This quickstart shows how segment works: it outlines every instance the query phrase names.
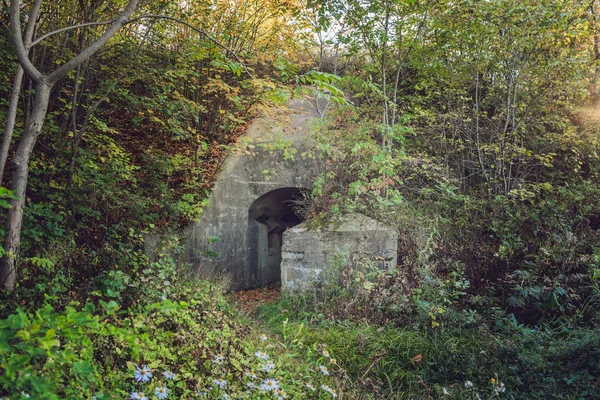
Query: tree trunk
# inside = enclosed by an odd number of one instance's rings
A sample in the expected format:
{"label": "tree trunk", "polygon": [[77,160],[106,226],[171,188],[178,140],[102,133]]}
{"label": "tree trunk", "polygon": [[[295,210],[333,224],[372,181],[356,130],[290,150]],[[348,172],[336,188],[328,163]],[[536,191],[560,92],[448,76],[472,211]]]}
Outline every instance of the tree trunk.
{"label": "tree trunk", "polygon": [[19,65],[13,81],[13,84],[10,97],[10,101],[5,130],[0,149],[0,186],[3,180],[4,171],[15,125],[19,100],[19,96],[21,91],[21,86],[24,74],[24,72],[20,65]]}
{"label": "tree trunk", "polygon": [[[17,115],[19,98],[21,91],[21,87],[24,75],[24,71],[19,63],[13,82],[13,85],[11,90],[10,101],[4,135],[0,149],[0,186],[3,179],[4,171],[13,134]],[[37,20],[41,6],[42,0],[36,0],[29,14],[29,20],[26,27],[23,40],[24,49],[29,52],[37,24]]]}
{"label": "tree trunk", "polygon": [[30,14],[31,21],[26,30],[25,39],[21,31],[21,2],[17,0],[10,0],[10,24],[12,40],[16,55],[22,68],[34,84],[35,94],[32,101],[31,113],[26,116],[23,135],[21,139],[13,162],[15,166],[12,182],[12,191],[16,198],[12,200],[8,212],[5,236],[5,252],[0,260],[0,287],[10,291],[14,289],[16,281],[16,259],[19,249],[23,211],[26,200],[26,191],[30,157],[37,139],[42,129],[47,111],[52,87],[71,70],[78,67],[104,46],[123,26],[128,20],[136,8],[139,0],[129,0],[125,8],[118,18],[112,21],[109,28],[98,38],[87,47],[49,74],[43,74],[34,64],[29,55],[30,40],[34,36],[29,36],[29,28],[33,29],[35,17],[41,6],[42,0],[36,0]]}
{"label": "tree trunk", "polygon": [[23,211],[26,199],[26,191],[28,176],[29,162],[31,154],[37,139],[42,129],[48,106],[51,86],[43,81],[34,85],[35,91],[32,113],[25,124],[24,131],[18,147],[14,161],[15,167],[12,179],[12,190],[16,198],[11,201],[7,219],[4,249],[5,253],[0,261],[0,283],[3,289],[11,291],[14,289],[16,280],[16,257],[19,248]]}

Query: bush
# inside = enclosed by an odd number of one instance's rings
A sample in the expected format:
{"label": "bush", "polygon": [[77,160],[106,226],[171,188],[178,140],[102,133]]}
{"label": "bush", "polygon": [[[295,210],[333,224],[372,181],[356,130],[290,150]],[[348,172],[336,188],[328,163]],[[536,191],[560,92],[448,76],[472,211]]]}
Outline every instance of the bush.
{"label": "bush", "polygon": [[305,346],[301,330],[285,330],[280,338],[254,334],[252,325],[242,321],[225,298],[223,288],[210,282],[177,278],[183,275],[170,257],[164,257],[141,269],[140,273],[131,275],[122,270],[111,270],[95,282],[85,307],[74,301],[59,311],[48,302],[39,308],[20,308],[0,323],[0,394],[3,398],[16,399],[26,395],[38,399],[135,398],[136,394],[159,398],[165,393],[171,398],[194,398],[203,393],[210,398],[328,398],[352,390],[344,380],[344,372],[328,352],[324,344]]}

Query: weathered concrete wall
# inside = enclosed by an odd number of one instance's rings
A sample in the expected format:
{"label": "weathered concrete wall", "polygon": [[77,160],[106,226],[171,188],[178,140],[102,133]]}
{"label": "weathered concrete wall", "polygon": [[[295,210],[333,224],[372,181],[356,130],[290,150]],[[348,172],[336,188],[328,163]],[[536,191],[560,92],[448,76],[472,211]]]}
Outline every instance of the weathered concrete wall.
{"label": "weathered concrete wall", "polygon": [[[299,100],[291,100],[285,115],[259,117],[255,120],[245,135],[255,147],[251,154],[233,154],[226,160],[209,200],[209,205],[199,220],[187,229],[186,260],[194,266],[196,272],[202,276],[226,276],[232,278],[231,287],[240,289],[260,286],[279,281],[280,277],[278,257],[276,253],[277,241],[283,231],[299,221],[272,221],[278,218],[283,218],[290,213],[280,209],[274,210],[275,198],[293,194],[293,190],[276,193],[269,199],[269,193],[277,189],[290,188],[310,188],[319,169],[314,159],[302,159],[301,154],[305,148],[310,121],[315,117],[309,104]],[[298,150],[293,160],[285,160],[280,151],[271,152],[260,148],[259,143],[273,143],[281,138],[292,141],[294,147]],[[255,200],[268,195],[253,205],[254,214],[250,220],[249,212]],[[264,169],[276,172],[268,179],[263,173]],[[264,247],[270,239],[273,247]]]}
{"label": "weathered concrete wall", "polygon": [[298,225],[286,231],[283,236],[282,261],[281,266],[282,282],[282,290],[289,291],[302,291],[315,286],[323,280],[324,269],[330,267],[339,252],[345,252],[360,259],[369,260],[380,268],[387,270],[396,267],[398,235],[396,231],[372,219],[360,214],[350,214],[343,217],[337,222],[316,230],[308,230],[306,222]]}

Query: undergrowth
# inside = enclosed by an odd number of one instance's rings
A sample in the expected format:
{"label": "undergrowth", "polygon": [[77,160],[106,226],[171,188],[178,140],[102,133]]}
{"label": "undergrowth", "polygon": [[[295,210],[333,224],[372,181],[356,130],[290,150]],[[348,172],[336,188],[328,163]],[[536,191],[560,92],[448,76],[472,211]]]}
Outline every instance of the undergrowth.
{"label": "undergrowth", "polygon": [[[600,336],[595,328],[587,328],[570,319],[532,326],[526,326],[493,302],[481,307],[482,298],[467,294],[468,281],[459,273],[443,279],[429,277],[407,295],[389,283],[397,281],[397,273],[382,272],[366,276],[361,272],[355,272],[354,279],[347,280],[349,286],[325,284],[317,291],[285,296],[276,304],[265,305],[257,310],[257,317],[274,331],[281,334],[283,328],[290,330],[304,330],[307,344],[328,343],[328,348],[337,355],[339,365],[347,371],[350,380],[356,384],[362,398],[412,399],[443,398],[478,399],[504,398],[513,399],[591,399],[600,396]],[[346,269],[352,271],[352,265],[346,264]]]}
{"label": "undergrowth", "polygon": [[327,351],[326,343],[305,344],[303,334],[287,331],[278,336],[262,332],[246,319],[242,318],[226,299],[224,285],[186,277],[185,270],[166,253],[154,263],[140,255],[136,262],[141,264],[126,272],[122,270],[109,271],[91,287],[84,299],[66,304],[56,303],[54,296],[46,296],[45,300],[16,308],[0,322],[0,396],[4,399],[19,399],[27,397],[38,399],[147,399],[151,398],[274,399],[319,399],[341,397],[353,390],[343,370]]}

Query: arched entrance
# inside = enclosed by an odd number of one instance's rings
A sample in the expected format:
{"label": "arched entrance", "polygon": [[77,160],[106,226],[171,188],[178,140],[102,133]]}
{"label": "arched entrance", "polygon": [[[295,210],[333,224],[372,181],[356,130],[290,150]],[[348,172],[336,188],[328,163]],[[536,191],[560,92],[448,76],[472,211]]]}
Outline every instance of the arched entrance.
{"label": "arched entrance", "polygon": [[299,202],[304,198],[302,189],[294,187],[273,190],[261,196],[253,202],[249,209],[248,216],[248,228],[249,262],[250,272],[254,279],[254,287],[261,287],[281,282],[281,253],[283,232],[287,229],[299,224],[304,221],[304,217],[297,211]]}

